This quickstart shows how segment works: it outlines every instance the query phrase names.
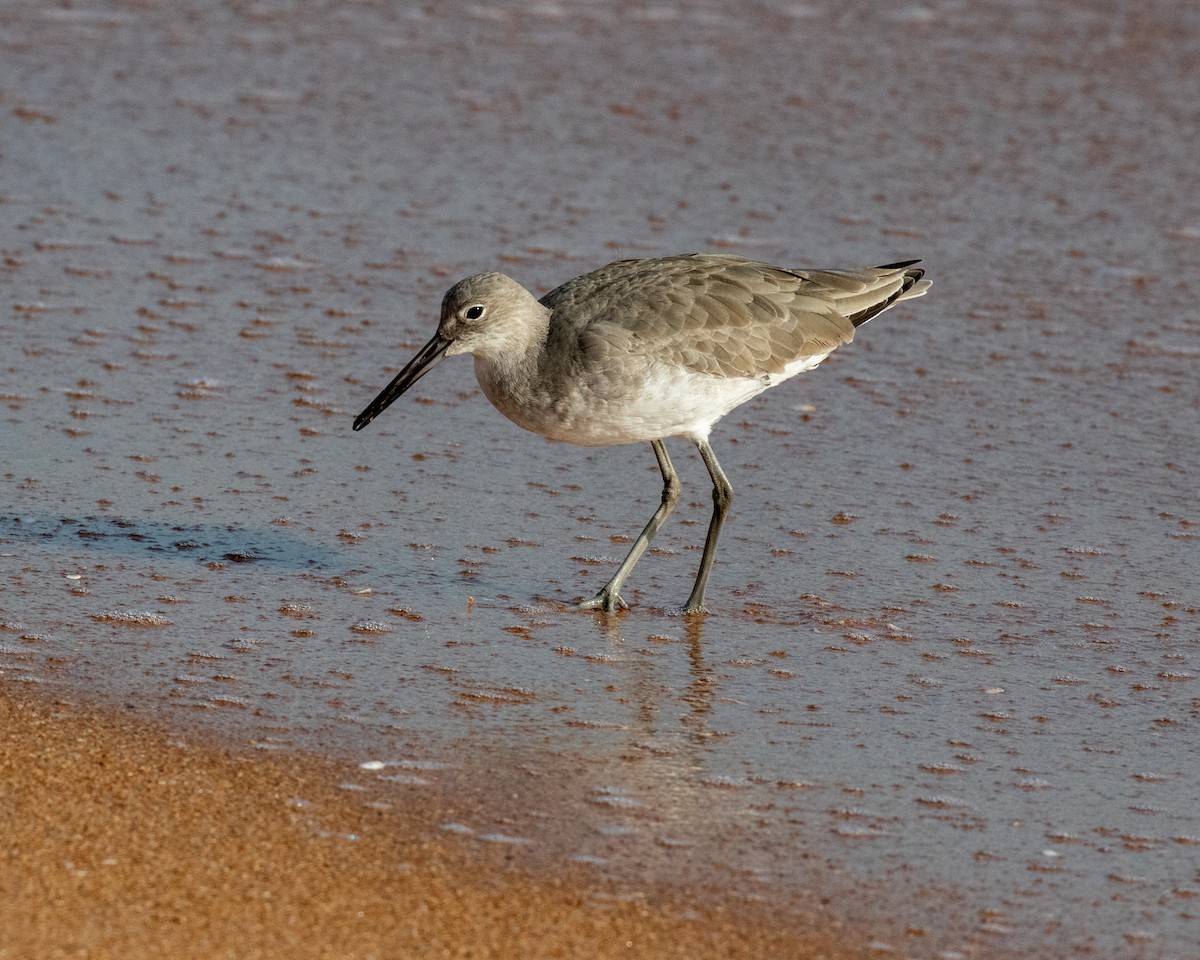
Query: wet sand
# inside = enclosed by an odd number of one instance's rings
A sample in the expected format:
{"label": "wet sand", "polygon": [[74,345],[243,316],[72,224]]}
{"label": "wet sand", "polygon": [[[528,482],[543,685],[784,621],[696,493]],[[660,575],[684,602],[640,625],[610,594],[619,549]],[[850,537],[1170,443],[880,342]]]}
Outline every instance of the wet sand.
{"label": "wet sand", "polygon": [[667,891],[653,902],[610,899],[602,887],[582,881],[535,879],[506,865],[503,850],[486,857],[426,838],[438,812],[421,806],[381,809],[365,796],[338,788],[349,766],[311,755],[263,756],[212,744],[211,732],[198,741],[105,709],[8,682],[0,687],[0,807],[6,824],[0,880],[0,957],[423,957],[861,957],[853,938],[824,928],[820,918],[778,917],[765,907],[690,902],[685,890]]}
{"label": "wet sand", "polygon": [[[1008,955],[1150,960],[1200,957],[1198,544],[1200,171],[1194,159],[1200,6],[1167,0],[1050,5],[1008,0],[905,4],[548,2],[435,4],[7,1],[0,9],[0,548],[0,678],[113,713],[69,712],[67,725],[112,748],[102,769],[49,746],[53,731],[5,724],[6,761],[34,814],[6,818],[23,830],[54,814],[62,843],[112,819],[114,789],[149,818],[186,807],[230,845],[228,874],[206,868],[184,818],[128,832],[118,853],[49,853],[50,875],[81,885],[128,870],[121,899],[178,910],[185,940],[207,956],[203,920],[231,931],[263,901],[241,894],[251,873],[310,949],[326,912],[383,904],[359,944],[412,914],[405,897],[437,888],[468,915],[494,893],[532,930],[579,898],[578,923],[661,922],[671,945],[709,937],[671,910],[688,889],[750,930],[818,931],[804,918],[836,913],[844,928],[922,960]],[[700,624],[666,615],[689,591],[712,504],[703,464],[670,440],[685,497],[629,583],[625,616],[593,619],[568,606],[599,587],[657,504],[662,482],[647,446],[593,450],[545,443],[511,425],[483,399],[466,358],[449,362],[362,434],[351,420],[431,334],[444,289],[459,276],[499,268],[539,292],[614,258],[713,249],[799,266],[924,259],[934,290],[880,318],[817,369],[755,399],[717,426],[712,442],[737,493]],[[56,935],[135,914],[100,887],[72,900],[13,866],[3,878],[12,915]],[[228,800],[142,796],[113,764],[120,757],[213,784],[239,783]],[[272,810],[287,842],[260,841]],[[199,897],[170,899],[164,872]]]}

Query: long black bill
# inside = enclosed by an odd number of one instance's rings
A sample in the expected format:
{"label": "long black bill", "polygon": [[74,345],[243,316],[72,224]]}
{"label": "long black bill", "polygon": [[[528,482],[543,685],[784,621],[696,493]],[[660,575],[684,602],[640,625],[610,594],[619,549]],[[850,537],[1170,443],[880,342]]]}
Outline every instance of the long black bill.
{"label": "long black bill", "polygon": [[436,334],[354,421],[353,430],[358,431],[366,426],[394,401],[443,360],[451,342]]}

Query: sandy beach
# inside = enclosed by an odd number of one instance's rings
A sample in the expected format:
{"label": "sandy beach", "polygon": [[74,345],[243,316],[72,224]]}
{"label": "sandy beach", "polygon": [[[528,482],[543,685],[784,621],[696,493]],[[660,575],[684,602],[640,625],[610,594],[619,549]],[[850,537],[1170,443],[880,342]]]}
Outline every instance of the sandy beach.
{"label": "sandy beach", "polygon": [[353,771],[321,757],[252,755],[189,737],[94,706],[8,682],[0,687],[0,809],[6,825],[0,876],[0,958],[45,958],[470,957],[479,958],[740,957],[837,958],[863,955],[863,944],[813,918],[779,917],[755,906],[688,902],[686,890],[667,891],[656,902],[611,900],[603,888],[580,881],[536,879],[507,867],[502,849],[489,857],[464,854],[462,847],[429,839],[438,811],[421,807],[380,809],[361,794],[338,789],[342,777]]}
{"label": "sandy beach", "polygon": [[[1189,960],[1200,955],[1198,476],[1200,472],[1200,175],[1195,144],[1200,6],[1171,0],[1037,4],[1022,0],[678,2],[281,0],[5,0],[0,12],[0,810],[0,957],[667,957]],[[662,475],[648,443],[598,448],[542,441],[491,407],[466,357],[453,357],[359,433],[353,419],[433,334],[445,290],[461,277],[498,269],[538,295],[612,260],[693,251],[741,256],[797,269],[920,260],[933,289],[873,320],[818,367],[751,400],[716,424],[710,441],[735,493],[700,619],[677,616],[700,565],[713,485],[694,446],[667,439],[684,495],[622,591],[630,610],[612,617],[581,613],[661,501]]]}

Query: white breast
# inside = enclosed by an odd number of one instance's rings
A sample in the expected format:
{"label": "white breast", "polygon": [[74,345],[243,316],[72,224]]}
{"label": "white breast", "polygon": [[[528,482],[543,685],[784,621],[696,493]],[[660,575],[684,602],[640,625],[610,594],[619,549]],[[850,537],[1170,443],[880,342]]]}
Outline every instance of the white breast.
{"label": "white breast", "polygon": [[498,369],[476,357],[476,373],[484,393],[497,409],[519,426],[549,439],[583,445],[608,445],[648,441],[677,435],[694,441],[708,437],[714,423],[736,407],[769,388],[819,364],[828,354],[797,359],[780,374],[765,374],[758,378],[731,378],[697,373],[673,364],[651,364],[638,371],[637,376],[590,383],[583,377],[553,391],[514,390],[500,378]]}

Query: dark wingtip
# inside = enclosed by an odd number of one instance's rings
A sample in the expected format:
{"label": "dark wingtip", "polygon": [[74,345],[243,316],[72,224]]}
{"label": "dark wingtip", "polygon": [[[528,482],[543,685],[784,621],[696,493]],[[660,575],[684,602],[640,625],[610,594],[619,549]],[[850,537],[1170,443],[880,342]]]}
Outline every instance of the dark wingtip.
{"label": "dark wingtip", "polygon": [[880,266],[876,269],[900,270],[905,269],[905,276],[903,285],[897,296],[901,296],[924,277],[926,271],[922,268],[906,269],[921,262],[919,258]]}
{"label": "dark wingtip", "polygon": [[885,301],[868,308],[848,318],[856,328],[860,326],[887,309],[923,278],[925,272],[924,268],[904,269],[920,262],[919,258],[912,260],[883,265],[876,268],[882,270],[905,270],[904,278],[901,288]]}

